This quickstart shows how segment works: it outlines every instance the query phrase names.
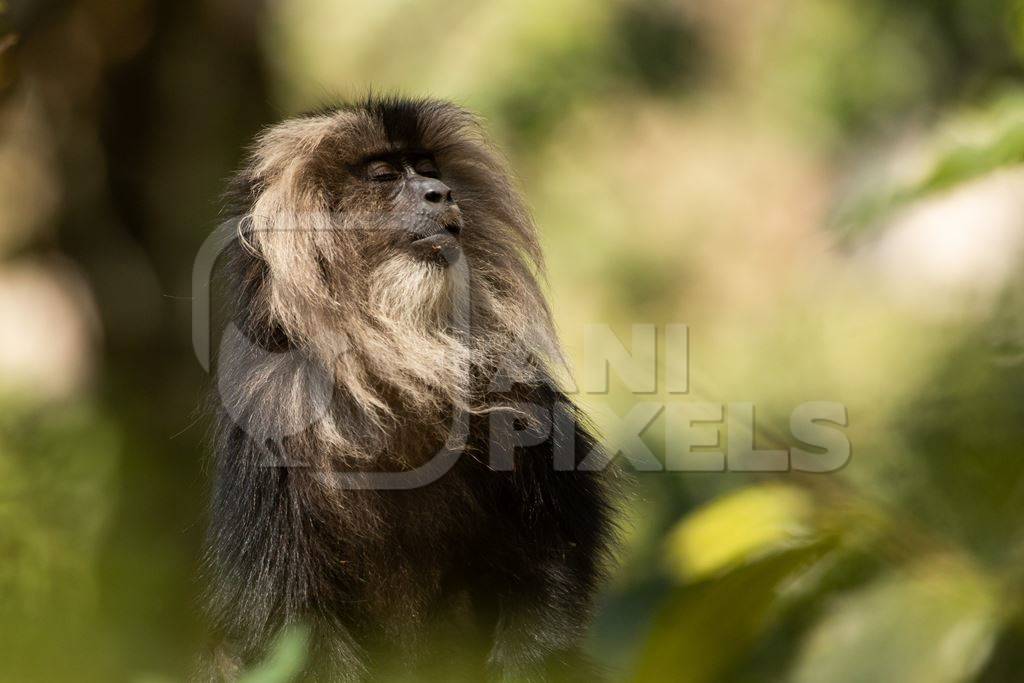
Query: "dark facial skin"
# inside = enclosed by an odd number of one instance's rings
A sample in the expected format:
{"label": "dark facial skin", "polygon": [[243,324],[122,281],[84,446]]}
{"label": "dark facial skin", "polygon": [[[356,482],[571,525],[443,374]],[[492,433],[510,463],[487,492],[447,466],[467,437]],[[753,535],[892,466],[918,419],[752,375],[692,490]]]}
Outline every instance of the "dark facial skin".
{"label": "dark facial skin", "polygon": [[382,208],[389,218],[388,225],[399,230],[396,246],[407,249],[417,257],[443,265],[453,263],[458,257],[460,249],[458,237],[463,229],[462,214],[449,186],[444,181],[439,168],[430,153],[402,151],[369,156],[351,170],[362,192],[372,199],[370,204]]}

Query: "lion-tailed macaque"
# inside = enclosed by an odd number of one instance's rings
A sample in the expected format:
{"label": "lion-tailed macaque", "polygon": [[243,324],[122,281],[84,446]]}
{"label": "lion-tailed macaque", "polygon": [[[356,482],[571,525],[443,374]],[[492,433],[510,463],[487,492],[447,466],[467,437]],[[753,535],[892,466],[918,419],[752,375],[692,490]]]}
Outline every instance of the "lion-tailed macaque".
{"label": "lion-tailed macaque", "polygon": [[218,360],[215,482],[208,539],[209,608],[218,641],[208,669],[226,680],[263,658],[284,626],[303,623],[311,633],[305,680],[594,680],[580,646],[611,543],[612,477],[601,469],[608,459],[563,389],[564,365],[547,305],[538,285],[543,260],[532,218],[473,114],[444,101],[373,97],[282,122],[260,134],[227,196],[236,237],[224,258],[223,294],[229,309]]}

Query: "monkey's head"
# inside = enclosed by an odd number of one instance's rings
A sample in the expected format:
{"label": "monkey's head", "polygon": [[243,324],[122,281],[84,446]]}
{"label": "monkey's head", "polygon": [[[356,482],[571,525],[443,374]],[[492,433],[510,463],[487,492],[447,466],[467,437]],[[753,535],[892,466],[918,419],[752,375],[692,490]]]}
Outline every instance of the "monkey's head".
{"label": "monkey's head", "polygon": [[240,316],[250,337],[306,351],[333,374],[337,392],[362,411],[385,416],[397,400],[417,408],[480,403],[480,386],[500,370],[519,382],[534,379],[559,352],[548,309],[535,279],[543,264],[534,225],[501,160],[487,142],[476,119],[466,111],[445,101],[369,98],[274,125],[257,137],[247,166],[232,184],[242,250]]}
{"label": "monkey's head", "polygon": [[412,143],[391,144],[383,143],[378,149],[368,148],[368,153],[352,160],[335,188],[337,209],[345,214],[343,218],[349,229],[368,233],[355,243],[360,256],[369,262],[379,262],[383,259],[404,256],[444,268],[456,262],[461,250],[459,238],[464,226],[463,214],[457,199],[443,177],[434,151]]}

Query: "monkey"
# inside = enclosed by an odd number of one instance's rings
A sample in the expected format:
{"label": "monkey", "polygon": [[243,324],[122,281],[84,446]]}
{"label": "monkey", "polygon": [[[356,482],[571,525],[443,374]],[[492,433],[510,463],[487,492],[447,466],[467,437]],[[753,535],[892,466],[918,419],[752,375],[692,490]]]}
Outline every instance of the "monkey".
{"label": "monkey", "polygon": [[583,653],[582,643],[613,548],[617,485],[597,436],[564,388],[564,359],[541,285],[545,270],[536,227],[507,167],[476,115],[448,101],[373,95],[316,111],[269,127],[258,135],[225,197],[234,237],[223,257],[227,329],[219,350],[212,496],[204,562],[211,578],[207,609],[216,639],[211,676],[226,681],[264,657],[283,627],[301,623],[310,629],[307,680],[592,680],[597,670]]}

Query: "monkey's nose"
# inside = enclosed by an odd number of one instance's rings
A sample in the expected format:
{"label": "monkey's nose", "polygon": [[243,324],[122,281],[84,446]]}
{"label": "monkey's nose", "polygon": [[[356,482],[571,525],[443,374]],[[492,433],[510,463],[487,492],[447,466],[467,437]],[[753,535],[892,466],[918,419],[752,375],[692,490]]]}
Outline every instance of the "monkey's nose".
{"label": "monkey's nose", "polygon": [[434,178],[428,178],[421,181],[421,187],[423,194],[423,199],[430,203],[451,203],[453,200],[451,190],[446,184],[439,180]]}

